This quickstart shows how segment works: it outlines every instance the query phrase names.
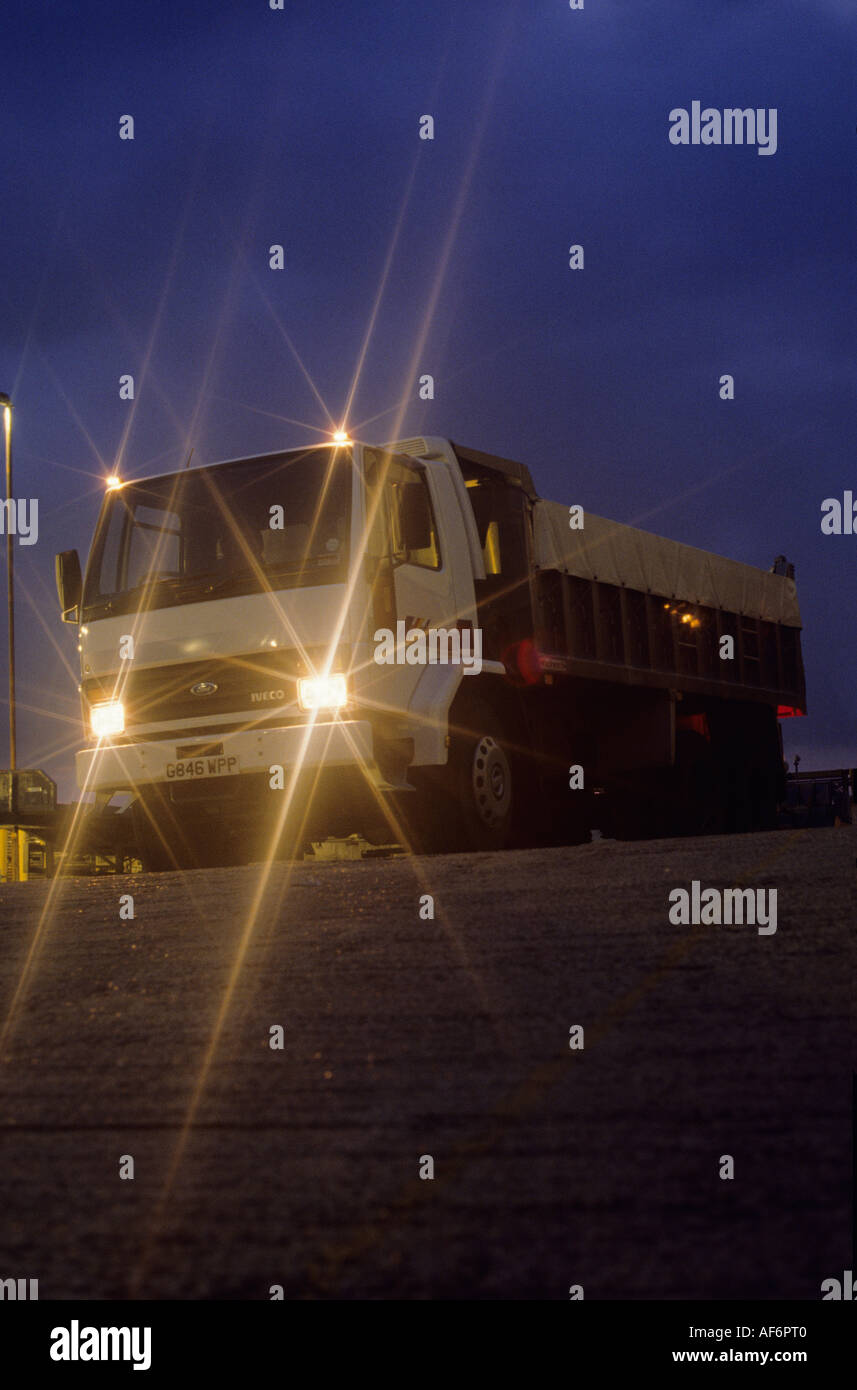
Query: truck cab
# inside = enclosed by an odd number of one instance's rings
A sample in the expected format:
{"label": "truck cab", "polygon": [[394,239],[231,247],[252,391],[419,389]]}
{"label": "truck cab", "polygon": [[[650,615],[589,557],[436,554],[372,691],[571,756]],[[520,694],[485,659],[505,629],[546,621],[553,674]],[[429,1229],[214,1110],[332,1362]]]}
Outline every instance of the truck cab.
{"label": "truck cab", "polygon": [[57,557],[63,619],[78,624],[83,718],[90,740],[76,759],[79,788],[103,800],[121,792],[133,795],[144,863],[164,867],[268,854],[331,833],[359,831],[370,838],[391,840],[391,793],[409,794],[408,767],[445,764],[448,754],[445,717],[462,676],[461,667],[375,661],[378,629],[457,628],[476,624],[474,560],[479,574],[481,555],[461,473],[445,458],[425,460],[354,442],[257,456],[140,480],[110,480],[81,582],[75,551]]}

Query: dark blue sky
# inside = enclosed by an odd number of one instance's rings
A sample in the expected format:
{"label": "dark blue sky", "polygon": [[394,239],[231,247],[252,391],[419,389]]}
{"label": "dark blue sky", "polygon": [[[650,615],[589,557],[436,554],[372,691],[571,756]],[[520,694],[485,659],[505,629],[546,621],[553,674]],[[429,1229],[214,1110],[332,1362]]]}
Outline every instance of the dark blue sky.
{"label": "dark blue sky", "polygon": [[[3,120],[0,387],[15,399],[16,495],[40,498],[39,544],[19,549],[19,763],[44,766],[73,795],[72,751],[80,742],[76,671],[75,631],[59,623],[53,584],[53,552],[88,545],[104,476],[120,454],[125,477],[179,467],[192,443],[195,464],[318,440],[329,421],[294,353],[338,424],[394,237],[395,247],[348,423],[363,438],[429,432],[528,462],[542,494],[767,568],[781,551],[797,565],[810,718],[785,724],[787,753],[801,752],[806,767],[857,763],[857,536],[822,536],[820,502],[857,486],[855,459],[855,15],[852,0],[664,0],[588,0],[580,13],[561,0],[291,1],[278,13],[264,0],[5,4],[0,64]],[[669,111],[696,100],[707,106],[778,108],[778,150],[669,144]],[[417,377],[435,375],[436,400],[419,402]],[[123,372],[137,381],[134,407],[118,399]],[[418,140],[419,116],[435,116],[435,141]],[[568,269],[569,244],[584,245],[585,270]],[[270,244],[285,246],[285,270],[268,269]],[[735,401],[719,400],[718,379],[735,375]],[[135,141],[118,139],[121,115],[135,117]]]}

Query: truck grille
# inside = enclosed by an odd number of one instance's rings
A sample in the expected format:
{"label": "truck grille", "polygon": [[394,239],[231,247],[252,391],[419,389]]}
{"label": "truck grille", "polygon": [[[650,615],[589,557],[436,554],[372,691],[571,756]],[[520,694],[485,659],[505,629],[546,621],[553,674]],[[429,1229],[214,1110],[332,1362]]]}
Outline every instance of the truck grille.
{"label": "truck grille", "polygon": [[[121,694],[125,708],[126,729],[137,725],[195,719],[201,726],[211,717],[253,710],[263,720],[267,713],[297,700],[297,678],[308,673],[307,664],[295,649],[278,650],[210,660],[181,663],[156,668],[130,669]],[[115,698],[117,674],[83,680],[82,693],[89,703]],[[308,651],[309,662],[322,664],[327,653],[320,648]]]}

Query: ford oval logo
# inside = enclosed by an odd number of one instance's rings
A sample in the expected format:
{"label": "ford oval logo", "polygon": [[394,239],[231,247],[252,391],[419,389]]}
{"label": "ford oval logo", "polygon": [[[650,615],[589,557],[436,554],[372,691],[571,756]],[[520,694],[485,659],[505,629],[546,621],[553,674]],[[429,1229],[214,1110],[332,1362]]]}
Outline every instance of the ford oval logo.
{"label": "ford oval logo", "polygon": [[206,681],[201,681],[190,687],[190,693],[197,695],[209,695],[215,693],[219,688],[217,684]]}

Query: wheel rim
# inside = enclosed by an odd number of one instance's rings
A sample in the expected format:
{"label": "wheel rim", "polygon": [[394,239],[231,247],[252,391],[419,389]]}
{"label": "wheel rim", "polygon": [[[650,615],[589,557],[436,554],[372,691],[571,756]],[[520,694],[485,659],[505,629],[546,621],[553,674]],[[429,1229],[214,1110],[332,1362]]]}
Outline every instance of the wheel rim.
{"label": "wheel rim", "polygon": [[474,804],[480,818],[487,827],[494,828],[501,824],[507,815],[511,804],[511,770],[505,752],[493,737],[486,735],[479,740],[474,751],[471,782]]}

